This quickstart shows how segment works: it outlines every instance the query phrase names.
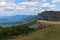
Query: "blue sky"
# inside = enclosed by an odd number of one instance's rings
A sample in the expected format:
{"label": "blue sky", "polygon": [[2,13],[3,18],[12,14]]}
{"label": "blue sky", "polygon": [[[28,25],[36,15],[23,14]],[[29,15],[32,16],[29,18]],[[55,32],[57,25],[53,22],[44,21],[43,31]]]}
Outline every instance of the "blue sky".
{"label": "blue sky", "polygon": [[37,15],[37,14],[42,12],[45,11],[60,11],[60,0],[0,0],[0,16],[7,16],[20,15]]}

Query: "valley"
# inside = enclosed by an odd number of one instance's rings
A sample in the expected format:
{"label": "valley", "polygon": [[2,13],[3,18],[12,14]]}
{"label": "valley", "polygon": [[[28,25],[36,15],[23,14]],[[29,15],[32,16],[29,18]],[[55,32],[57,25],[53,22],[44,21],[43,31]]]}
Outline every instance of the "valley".
{"label": "valley", "polygon": [[[35,16],[23,16],[21,20],[19,18],[20,18],[20,16],[17,17],[12,17],[12,20],[14,18],[14,20],[18,18],[20,20],[19,23],[17,25],[14,25],[10,27],[8,26],[8,27],[2,27],[2,26],[0,26],[0,38],[1,40],[60,40],[60,32],[59,32],[60,31],[60,21],[59,18],[60,18],[60,16],[58,16],[58,18],[56,18],[57,16],[55,14],[57,14],[57,15],[59,14],[59,12],[56,12],[56,13],[54,11],[51,12],[51,11],[48,11],[48,12],[45,11],[45,12],[42,13]],[[51,17],[52,14],[49,13],[53,13],[53,15],[55,15],[55,16]],[[46,14],[49,14],[49,15],[46,15]],[[16,22],[16,21],[13,21],[13,22]],[[22,21],[21,23],[20,21]],[[10,17],[9,20],[10,20]],[[47,17],[47,16],[49,16]],[[50,17],[48,18],[48,17]],[[25,19],[27,19],[25,20]],[[55,20],[55,19],[57,19]],[[45,13],[45,14],[44,13]],[[55,14],[54,13],[55,13]],[[57,13],[58,13],[58,14]],[[23,20],[22,19],[23,19]],[[18,21],[18,20],[17,21]],[[7,21],[8,22],[8,21]]]}

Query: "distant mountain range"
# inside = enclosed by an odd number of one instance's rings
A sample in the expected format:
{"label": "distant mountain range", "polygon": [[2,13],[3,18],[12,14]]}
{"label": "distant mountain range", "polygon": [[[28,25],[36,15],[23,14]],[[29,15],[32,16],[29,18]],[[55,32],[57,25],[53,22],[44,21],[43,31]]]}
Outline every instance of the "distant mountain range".
{"label": "distant mountain range", "polygon": [[26,21],[34,17],[34,15],[18,15],[14,16],[10,16],[0,17],[0,26],[6,26],[4,25],[8,26],[6,25],[12,25],[17,24],[21,22]]}

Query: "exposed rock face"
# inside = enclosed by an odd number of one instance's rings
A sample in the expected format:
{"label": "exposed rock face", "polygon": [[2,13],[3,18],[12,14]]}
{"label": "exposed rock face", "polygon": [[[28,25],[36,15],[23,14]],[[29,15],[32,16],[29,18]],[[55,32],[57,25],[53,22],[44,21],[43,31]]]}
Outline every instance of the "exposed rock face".
{"label": "exposed rock face", "polygon": [[38,29],[47,28],[47,27],[55,25],[55,24],[48,23],[42,22],[37,22],[37,26],[36,29]]}
{"label": "exposed rock face", "polygon": [[45,11],[43,12],[38,14],[38,20],[44,20],[55,21],[60,21],[60,11]]}

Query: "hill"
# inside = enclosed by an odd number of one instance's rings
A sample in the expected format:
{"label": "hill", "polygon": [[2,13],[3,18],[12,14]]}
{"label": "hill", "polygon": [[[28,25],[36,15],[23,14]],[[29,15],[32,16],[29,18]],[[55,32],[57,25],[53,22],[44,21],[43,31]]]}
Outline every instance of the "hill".
{"label": "hill", "polygon": [[[0,32],[1,30],[0,39],[1,39],[5,38],[3,39],[6,40],[60,40],[60,31],[59,33],[60,29],[60,18],[59,20],[60,16],[55,16],[60,14],[58,13],[60,12],[50,11],[44,11],[46,12],[41,12],[43,13],[39,14],[38,15],[38,20],[36,20],[37,18],[35,17],[28,20],[22,22],[18,25],[15,25],[11,27],[4,28],[0,27],[1,28]],[[51,13],[52,13],[52,14],[51,15]],[[51,16],[52,16],[52,17],[51,18]],[[4,38],[2,38],[2,37],[3,37]]]}
{"label": "hill", "polygon": [[0,26],[0,40],[7,40],[9,38],[13,38],[15,36],[22,35],[26,35],[34,31],[34,28],[30,27],[33,26],[35,23],[36,25],[36,17],[35,17],[33,18],[32,18],[28,20],[24,21],[20,23],[18,24],[20,25],[14,25],[10,27],[8,26],[9,27],[4,27]]}
{"label": "hill", "polygon": [[60,11],[45,11],[41,13],[39,13],[37,18],[39,19],[37,20],[44,20],[55,21],[60,21]]}
{"label": "hill", "polygon": [[12,40],[60,40],[60,25],[58,23],[57,25],[51,26],[47,28],[41,29],[38,30],[25,36],[21,36],[21,35],[18,36],[14,39],[9,39]]}
{"label": "hill", "polygon": [[[25,36],[21,35],[15,36],[15,38],[13,39],[7,39],[10,40],[60,40],[60,11],[45,11],[43,12],[38,14],[37,19],[38,19],[36,23],[36,24],[29,25],[30,28],[34,28],[36,30],[34,31],[33,32],[26,35]],[[28,22],[27,23],[28,25]],[[37,29],[38,29],[38,30],[37,31]]]}

